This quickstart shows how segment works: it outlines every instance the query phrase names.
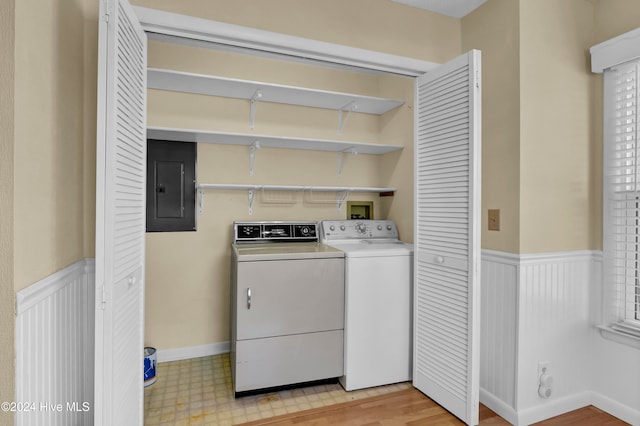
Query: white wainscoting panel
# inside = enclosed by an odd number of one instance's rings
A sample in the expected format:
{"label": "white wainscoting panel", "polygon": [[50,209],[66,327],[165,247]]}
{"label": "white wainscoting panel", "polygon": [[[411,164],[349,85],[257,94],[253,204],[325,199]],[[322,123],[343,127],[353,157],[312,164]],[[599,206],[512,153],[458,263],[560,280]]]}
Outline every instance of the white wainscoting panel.
{"label": "white wainscoting panel", "polygon": [[480,401],[504,418],[514,423],[516,417],[515,402],[516,394],[517,302],[518,268],[519,256],[487,250],[482,250],[481,309]]}
{"label": "white wainscoting panel", "polygon": [[[625,392],[603,391],[605,386],[598,387],[599,382],[607,382],[598,371],[605,367],[612,370],[604,359],[612,359],[616,354],[598,350],[604,347],[594,325],[599,323],[598,312],[602,301],[599,282],[601,278],[601,252],[588,251],[517,255],[487,250],[482,251],[481,402],[515,425],[531,424],[593,403],[606,410],[616,409],[611,414],[636,421],[638,411],[621,396]],[[551,397],[543,398],[538,395],[538,362],[549,362],[549,372],[554,378]],[[606,397],[616,394],[616,400]]]}
{"label": "white wainscoting panel", "polygon": [[94,317],[94,260],[85,258],[17,293],[16,300],[16,403],[22,405],[16,413],[16,426],[42,425],[93,425]]}
{"label": "white wainscoting panel", "polygon": [[[590,301],[593,276],[592,272],[597,253],[589,251],[520,255],[518,309],[518,360],[517,375],[518,379],[516,407],[519,414],[518,424],[529,424],[590,404],[592,355],[591,342],[595,332],[590,320]],[[551,397],[545,399],[538,395],[538,366],[540,362],[549,362],[549,372],[554,378]]]}

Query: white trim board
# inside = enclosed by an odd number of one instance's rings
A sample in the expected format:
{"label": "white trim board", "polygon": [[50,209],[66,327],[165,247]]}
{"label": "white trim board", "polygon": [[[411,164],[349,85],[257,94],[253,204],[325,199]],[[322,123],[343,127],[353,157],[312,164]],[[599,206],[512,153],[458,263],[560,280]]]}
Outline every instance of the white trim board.
{"label": "white trim board", "polygon": [[[507,407],[502,411],[491,408],[498,414],[514,425],[527,425],[541,421],[572,411],[591,405],[619,419],[632,425],[640,425],[640,410],[624,405],[597,392],[585,392],[577,394],[571,395],[555,401],[551,401],[547,404],[515,412],[511,407]],[[491,400],[491,395],[481,392],[482,395],[481,402],[486,404],[485,400]],[[502,401],[497,400],[498,404]]]}
{"label": "white trim board", "polygon": [[612,39],[605,41],[590,48],[592,73],[603,73],[605,69],[636,59],[640,56],[640,28],[633,30]]}
{"label": "white trim board", "polygon": [[17,292],[16,295],[16,316],[23,313],[63,288],[71,281],[86,274],[93,274],[95,270],[95,259],[86,259],[79,260],[68,266]]}
{"label": "white trim board", "polygon": [[545,263],[581,259],[598,260],[602,260],[602,252],[595,250],[583,250],[560,252],[537,253],[523,254],[517,254],[487,249],[482,249],[482,260],[518,266],[522,264],[526,264]]}
{"label": "white trim board", "polygon": [[636,409],[630,406],[624,405],[597,392],[593,392],[591,399],[591,404],[596,407],[628,423],[632,425],[640,425],[640,409]]}
{"label": "white trim board", "polygon": [[517,412],[515,409],[487,390],[481,387],[480,390],[480,396],[479,401],[497,414],[511,424],[516,425],[518,416]]}
{"label": "white trim board", "polygon": [[592,404],[592,392],[583,392],[552,400],[547,400],[543,403],[533,407],[518,411],[517,415],[518,417],[516,425],[528,425],[560,415],[588,406]]}
{"label": "white trim board", "polygon": [[161,349],[157,350],[157,362],[163,362],[176,361],[202,357],[227,353],[230,351],[230,341],[220,342],[196,346],[176,348],[166,349]]}
{"label": "white trim board", "polygon": [[285,55],[295,58],[303,58],[321,62],[348,66],[415,77],[437,68],[439,64],[423,60],[352,47],[247,27],[142,7],[134,7],[137,16],[146,32],[153,38],[202,47],[205,43],[249,50],[255,55],[260,53]]}

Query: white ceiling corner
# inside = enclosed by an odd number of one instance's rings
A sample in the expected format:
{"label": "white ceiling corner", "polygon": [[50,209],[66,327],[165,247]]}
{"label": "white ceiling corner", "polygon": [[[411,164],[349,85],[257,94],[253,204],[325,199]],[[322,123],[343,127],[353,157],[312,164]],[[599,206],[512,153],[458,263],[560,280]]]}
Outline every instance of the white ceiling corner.
{"label": "white ceiling corner", "polygon": [[456,18],[462,18],[486,2],[486,0],[391,0],[394,2],[403,4],[437,13]]}

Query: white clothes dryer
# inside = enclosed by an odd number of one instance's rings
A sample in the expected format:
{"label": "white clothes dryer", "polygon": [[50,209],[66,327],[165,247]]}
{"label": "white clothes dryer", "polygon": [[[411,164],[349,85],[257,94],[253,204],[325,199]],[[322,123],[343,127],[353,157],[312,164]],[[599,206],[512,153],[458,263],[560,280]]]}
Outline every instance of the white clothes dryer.
{"label": "white clothes dryer", "polygon": [[339,381],[347,391],[400,382],[410,381],[412,377],[412,300],[413,268],[413,245],[400,241],[395,222],[387,220],[321,221],[321,242],[345,252],[345,273],[344,374]]}
{"label": "white clothes dryer", "polygon": [[317,222],[264,221],[260,222],[235,222],[231,260],[231,343],[230,353],[233,387],[236,396],[264,391],[280,387],[339,378],[343,375],[344,271],[344,253],[318,242]]}

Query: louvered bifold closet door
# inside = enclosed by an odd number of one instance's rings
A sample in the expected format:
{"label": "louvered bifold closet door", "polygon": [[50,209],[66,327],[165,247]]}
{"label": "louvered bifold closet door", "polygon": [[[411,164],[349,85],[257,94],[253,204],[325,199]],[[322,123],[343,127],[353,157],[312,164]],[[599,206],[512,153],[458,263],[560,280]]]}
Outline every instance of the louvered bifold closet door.
{"label": "louvered bifold closet door", "polygon": [[98,109],[96,213],[96,342],[94,425],[143,425],[143,344],[145,236],[146,136],[146,72],[147,38],[127,0],[102,0],[100,4],[98,90]]}
{"label": "louvered bifold closet door", "polygon": [[478,424],[479,364],[479,337],[480,173],[480,51],[472,51],[416,79],[415,200],[416,204],[414,294],[414,386],[468,424]]}
{"label": "louvered bifold closet door", "polygon": [[640,336],[640,149],[639,145],[640,129],[638,123],[640,116],[640,109],[638,103],[640,91],[640,62],[634,61],[605,70],[605,103],[604,178],[605,209],[604,222],[604,266],[607,297],[613,305],[619,307],[619,311],[606,321],[613,323],[612,327],[624,332]]}

